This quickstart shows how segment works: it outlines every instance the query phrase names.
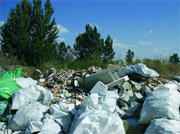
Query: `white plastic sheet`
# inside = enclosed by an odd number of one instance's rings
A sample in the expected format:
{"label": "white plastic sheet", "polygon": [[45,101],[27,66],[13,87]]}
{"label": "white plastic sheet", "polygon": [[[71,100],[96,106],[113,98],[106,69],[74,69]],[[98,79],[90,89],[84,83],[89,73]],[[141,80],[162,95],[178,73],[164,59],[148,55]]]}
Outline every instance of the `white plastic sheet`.
{"label": "white plastic sheet", "polygon": [[125,134],[125,129],[124,131],[123,123],[119,116],[117,114],[109,112],[102,110],[88,110],[84,112],[80,115],[80,116],[71,130],[70,134]]}
{"label": "white plastic sheet", "polygon": [[70,130],[69,134],[125,134],[125,132],[122,121],[118,115],[115,111],[116,107],[116,102],[119,97],[114,91],[107,91],[107,86],[102,83],[103,82],[98,82],[93,88],[90,93],[92,93],[90,95],[83,100],[81,104],[77,114],[75,114]]}
{"label": "white plastic sheet", "polygon": [[177,120],[179,119],[179,114],[180,98],[180,94],[177,90],[178,88],[176,84],[172,83],[168,83],[161,87],[157,88],[155,88],[153,92],[148,95],[145,100],[143,106],[140,116],[140,118],[138,122],[140,124],[147,124],[151,122],[151,120],[158,118],[163,118]]}
{"label": "white plastic sheet", "polygon": [[50,110],[50,114],[54,117],[55,121],[63,128],[61,129],[67,133],[69,130],[69,128],[71,124],[72,120],[72,116],[71,112],[75,111],[74,110],[74,109],[71,104],[66,104],[61,102],[58,104],[52,104],[49,110]]}
{"label": "white plastic sheet", "polygon": [[49,109],[40,103],[38,102],[34,103],[32,103],[29,105],[18,110],[15,115],[11,118],[10,125],[10,129],[12,129],[14,131],[21,131],[26,130],[26,128],[31,121],[40,121],[42,118],[44,114],[44,113]]}
{"label": "white plastic sheet", "polygon": [[119,97],[118,94],[112,91],[107,91],[107,86],[102,83],[103,82],[98,82],[93,88],[90,92],[91,94],[84,99],[81,104],[80,107],[85,107],[85,106],[89,107],[89,109],[99,110],[103,110],[112,112],[114,111],[116,106],[116,102]]}
{"label": "white plastic sheet", "polygon": [[23,89],[16,90],[13,95],[12,100],[12,108],[10,109],[18,109],[23,107],[31,103],[33,103],[37,101],[41,102],[42,104],[46,104],[50,102],[53,98],[53,94],[49,91],[43,87],[38,85],[32,85],[28,87]]}
{"label": "white plastic sheet", "polygon": [[150,124],[147,128],[145,134],[180,134],[180,120],[176,121],[178,120],[170,120],[162,118],[160,119],[156,119],[152,120]]}
{"label": "white plastic sheet", "polygon": [[32,79],[33,78],[28,77],[28,78],[19,77],[21,78],[16,78],[12,79],[15,80],[17,84],[18,83],[22,88],[26,88],[30,86],[31,85],[36,85],[37,83],[37,81]]}
{"label": "white plastic sheet", "polygon": [[127,66],[129,67],[124,67],[120,69],[119,74],[124,74],[122,75],[130,74],[134,73],[139,74],[144,77],[158,77],[159,75],[157,72],[152,69],[150,69],[145,65],[141,63],[139,64],[133,65]]}
{"label": "white plastic sheet", "polygon": [[43,120],[43,122],[39,121],[31,121],[27,128],[25,132],[25,134],[37,133],[40,134],[62,134],[62,132],[60,126],[54,121],[53,117],[52,117],[48,114],[46,114]]}

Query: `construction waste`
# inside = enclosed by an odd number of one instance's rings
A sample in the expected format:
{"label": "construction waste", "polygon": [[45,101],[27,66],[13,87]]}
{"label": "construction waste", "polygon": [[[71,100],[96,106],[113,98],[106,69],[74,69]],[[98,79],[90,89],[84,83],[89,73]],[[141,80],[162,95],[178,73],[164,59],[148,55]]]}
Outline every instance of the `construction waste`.
{"label": "construction waste", "polygon": [[180,134],[180,85],[179,76],[174,77],[170,80],[163,79],[158,77],[159,75],[155,70],[150,69],[143,64],[138,64],[116,69],[107,69],[103,70],[99,67],[92,66],[86,70],[58,70],[50,67],[44,75],[38,69],[39,80],[34,80],[31,78],[25,78],[21,77],[23,69],[19,68],[9,71],[0,74],[0,134],[29,134],[33,133],[44,134],[139,134],[143,133],[148,134]]}

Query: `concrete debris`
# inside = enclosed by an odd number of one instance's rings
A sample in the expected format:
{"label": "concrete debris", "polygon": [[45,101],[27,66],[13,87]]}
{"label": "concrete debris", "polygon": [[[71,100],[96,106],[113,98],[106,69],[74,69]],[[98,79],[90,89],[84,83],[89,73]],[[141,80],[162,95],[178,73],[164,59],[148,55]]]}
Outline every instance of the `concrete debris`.
{"label": "concrete debris", "polygon": [[[159,75],[153,70],[148,68],[142,64],[137,64],[137,65],[120,68],[121,67],[111,65],[108,69],[103,70],[99,67],[92,66],[85,70],[69,70],[49,68],[44,75],[38,68],[33,75],[36,76],[36,80],[29,78],[20,78],[14,79],[23,89],[16,90],[12,98],[12,104],[11,108],[13,115],[11,118],[9,126],[9,134],[13,134],[46,133],[51,134],[55,133],[64,134],[79,133],[77,134],[86,133],[94,134],[105,133],[119,133],[123,134],[128,133],[145,133],[144,124],[151,123],[149,126],[153,131],[152,123],[155,119],[160,117],[169,119],[170,118],[174,120],[179,117],[179,110],[180,104],[178,100],[180,95],[178,91],[180,84],[176,76],[171,79],[176,80],[169,83],[168,80],[156,77]],[[8,106],[9,101],[7,101],[7,105],[2,109],[0,106],[0,116],[4,115],[4,113],[8,114],[9,113],[5,110]],[[7,123],[4,123],[4,127],[0,128],[0,134],[3,133],[7,134]],[[146,131],[147,134],[149,132],[149,128]],[[0,121],[0,127],[2,123]]]}

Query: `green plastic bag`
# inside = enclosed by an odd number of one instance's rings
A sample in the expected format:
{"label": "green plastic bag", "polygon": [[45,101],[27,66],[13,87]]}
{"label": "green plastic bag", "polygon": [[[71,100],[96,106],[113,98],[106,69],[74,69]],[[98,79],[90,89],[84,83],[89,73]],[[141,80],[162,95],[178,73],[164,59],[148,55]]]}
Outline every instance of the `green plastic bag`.
{"label": "green plastic bag", "polygon": [[15,69],[10,71],[4,72],[0,74],[0,81],[4,80],[8,80],[13,78],[17,78],[21,77],[22,72],[22,68],[17,68]]}
{"label": "green plastic bag", "polygon": [[8,101],[6,100],[2,101],[0,101],[0,121],[7,122],[8,121],[10,116],[9,113]]}
{"label": "green plastic bag", "polygon": [[9,80],[0,81],[0,96],[5,99],[9,99],[13,94],[15,91],[15,90],[23,88],[13,80],[11,79]]}

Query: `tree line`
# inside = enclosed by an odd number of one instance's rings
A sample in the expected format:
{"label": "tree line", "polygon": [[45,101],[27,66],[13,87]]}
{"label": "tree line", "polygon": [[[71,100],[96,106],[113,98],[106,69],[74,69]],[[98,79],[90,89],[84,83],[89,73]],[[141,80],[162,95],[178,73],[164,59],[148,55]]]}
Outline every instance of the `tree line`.
{"label": "tree line", "polygon": [[[114,57],[115,53],[113,47],[113,39],[108,34],[106,39],[101,38],[101,34],[97,31],[97,27],[93,27],[88,24],[85,27],[85,32],[79,34],[75,40],[75,43],[72,48],[68,45],[63,42],[57,44],[58,32],[59,32],[56,23],[55,18],[51,18],[54,12],[54,10],[50,1],[51,0],[46,0],[43,8],[41,0],[34,0],[31,2],[27,0],[23,0],[19,3],[18,3],[14,9],[10,9],[8,18],[6,22],[2,25],[0,29],[1,39],[1,50],[3,55],[16,57],[20,61],[24,64],[29,65],[38,66],[45,62],[53,60],[57,60],[62,63],[69,62],[76,60],[86,60],[97,59],[101,60],[105,63],[110,63]],[[134,51],[128,50],[126,57],[126,62],[132,62],[134,55]],[[177,54],[172,55],[169,60],[171,62],[179,62],[179,58]]]}

